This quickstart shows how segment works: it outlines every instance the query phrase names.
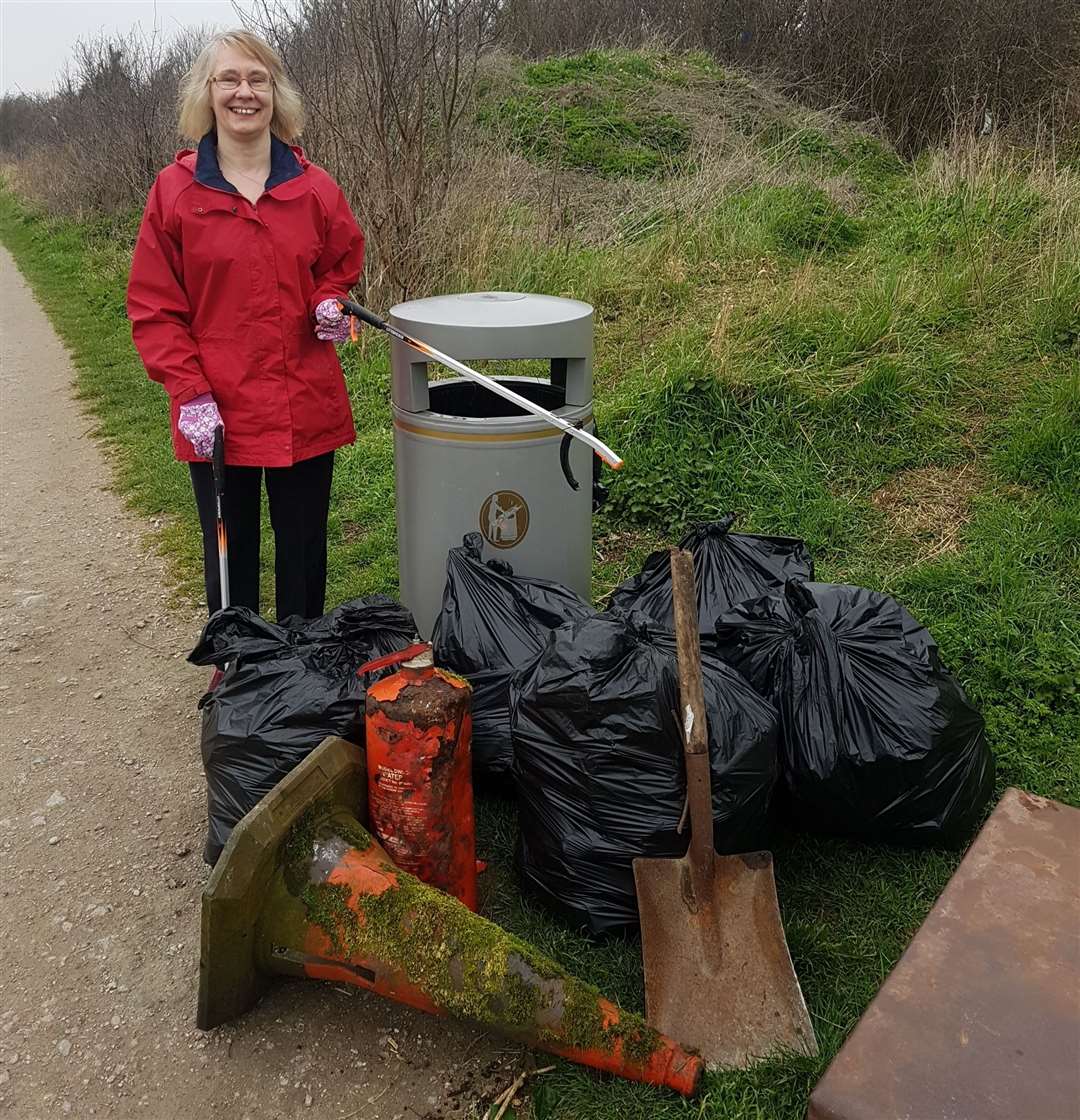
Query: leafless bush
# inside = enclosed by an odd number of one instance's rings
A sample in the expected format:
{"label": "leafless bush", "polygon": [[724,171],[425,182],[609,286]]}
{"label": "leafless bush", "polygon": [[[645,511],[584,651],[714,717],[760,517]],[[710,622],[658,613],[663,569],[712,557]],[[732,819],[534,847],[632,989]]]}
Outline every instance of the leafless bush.
{"label": "leafless bush", "polygon": [[[797,38],[805,46],[810,66],[801,78],[808,81],[816,71],[841,99],[863,107],[881,121],[899,147],[908,151],[949,138],[956,125],[975,133],[994,131],[1025,114],[1051,115],[1080,56],[1080,17],[1072,0],[886,0],[872,5],[858,5],[849,0],[807,0],[805,21]],[[790,55],[783,62],[785,72],[793,72],[797,60]]]}
{"label": "leafless bush", "polygon": [[428,256],[427,231],[445,199],[461,163],[461,125],[472,95],[480,59],[490,41],[496,0],[306,0],[299,9],[273,0],[263,0],[258,29],[279,51],[303,95],[310,119],[304,146],[333,173],[349,197],[368,236],[370,248],[364,283],[383,297],[407,297],[419,290]]}
{"label": "leafless bush", "polygon": [[754,33],[775,18],[784,5],[773,0],[578,0],[507,0],[499,12],[499,39],[506,46],[532,58],[580,51],[595,47],[636,46],[657,38],[675,46],[709,48],[727,56],[740,49],[745,55],[760,36]]}
{"label": "leafless bush", "polygon": [[190,63],[200,37],[197,31],[167,42],[159,35],[135,31],[124,37],[99,36],[78,42],[56,93],[47,97],[4,99],[0,116],[0,150],[20,156],[20,182],[36,198],[52,210],[70,215],[118,213],[141,204],[157,171],[175,154],[175,107],[178,79]]}
{"label": "leafless bush", "polygon": [[6,96],[0,99],[0,151],[9,157],[18,158],[35,148],[47,143],[55,131],[55,119],[45,98],[39,95],[18,94]]}

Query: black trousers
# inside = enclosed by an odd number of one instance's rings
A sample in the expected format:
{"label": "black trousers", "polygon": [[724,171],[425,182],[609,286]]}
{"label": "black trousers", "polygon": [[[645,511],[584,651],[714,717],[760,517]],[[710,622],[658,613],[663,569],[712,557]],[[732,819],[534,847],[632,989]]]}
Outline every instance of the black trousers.
{"label": "black trousers", "polygon": [[[276,617],[280,621],[292,615],[315,619],[325,612],[327,525],[334,456],[333,451],[283,468],[226,466],[223,510],[226,529],[231,605],[243,605],[259,613],[261,484],[264,473],[275,544]],[[212,468],[206,461],[189,464],[203,536],[204,569],[208,608],[212,615],[222,604],[217,551],[216,508]]]}

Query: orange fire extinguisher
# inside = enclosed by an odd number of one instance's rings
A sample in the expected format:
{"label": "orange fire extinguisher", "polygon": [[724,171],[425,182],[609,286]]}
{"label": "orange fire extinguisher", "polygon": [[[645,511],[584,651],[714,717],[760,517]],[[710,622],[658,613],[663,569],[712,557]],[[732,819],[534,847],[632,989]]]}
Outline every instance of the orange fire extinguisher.
{"label": "orange fire extinguisher", "polygon": [[359,675],[400,663],[400,671],[368,687],[366,702],[366,739],[370,825],[397,866],[452,895],[475,912],[477,904],[477,874],[471,762],[471,687],[464,679],[434,666],[431,644],[423,642],[359,667]]}

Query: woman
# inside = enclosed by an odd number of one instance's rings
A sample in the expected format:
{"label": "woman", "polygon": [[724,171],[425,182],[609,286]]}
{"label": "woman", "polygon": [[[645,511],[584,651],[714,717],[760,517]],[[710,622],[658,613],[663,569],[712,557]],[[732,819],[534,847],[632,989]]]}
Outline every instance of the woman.
{"label": "woman", "polygon": [[249,31],[230,31],[213,37],[181,83],[180,133],[198,141],[197,150],[184,150],[158,176],[150,192],[134,252],[127,301],[134,341],[150,377],[163,385],[171,400],[174,449],[178,460],[188,462],[202,527],[207,602],[211,614],[221,606],[211,457],[216,427],[223,426],[226,464],[225,506],[231,602],[259,611],[260,483],[264,475],[275,539],[276,616],[318,617],[325,610],[326,528],[335,449],[354,441],[355,433],[342,370],[332,343],[346,340],[350,329],[337,304],[357,282],[363,262],[364,238],[338,185],[291,144],[301,131],[303,106],[275,51]]}

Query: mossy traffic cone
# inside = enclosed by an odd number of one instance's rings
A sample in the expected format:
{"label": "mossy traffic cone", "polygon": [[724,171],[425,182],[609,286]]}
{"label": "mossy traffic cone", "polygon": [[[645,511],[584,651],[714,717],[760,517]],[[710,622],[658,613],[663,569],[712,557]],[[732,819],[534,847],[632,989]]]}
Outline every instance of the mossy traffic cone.
{"label": "mossy traffic cone", "polygon": [[346,982],[431,1013],[464,1019],[579,1063],[688,1094],[695,1090],[702,1068],[701,1059],[646,1025],[642,1017],[623,1011],[528,944],[473,913],[458,900],[399,870],[363,826],[366,765],[362,749],[339,739],[328,739],[236,826],[204,891],[198,1027],[207,1030],[249,1010],[274,973]]}

